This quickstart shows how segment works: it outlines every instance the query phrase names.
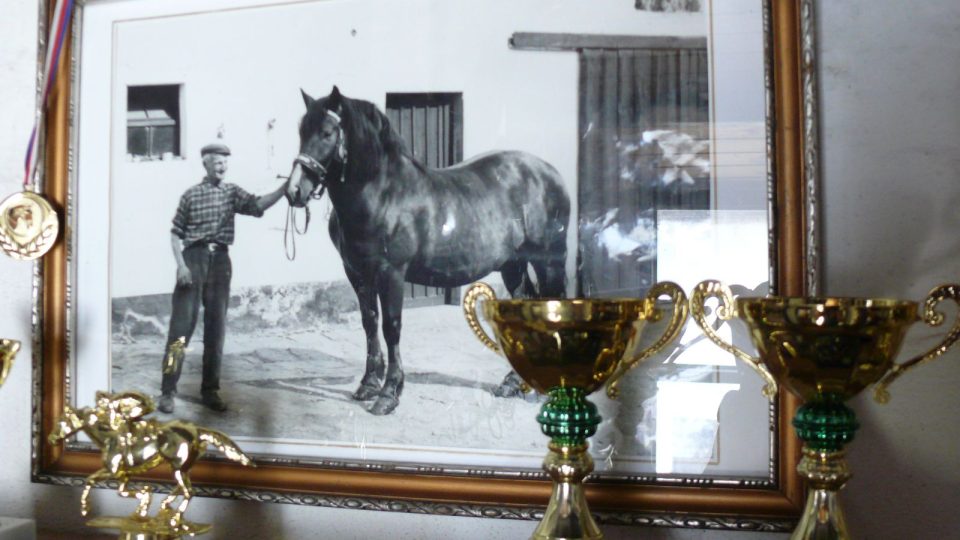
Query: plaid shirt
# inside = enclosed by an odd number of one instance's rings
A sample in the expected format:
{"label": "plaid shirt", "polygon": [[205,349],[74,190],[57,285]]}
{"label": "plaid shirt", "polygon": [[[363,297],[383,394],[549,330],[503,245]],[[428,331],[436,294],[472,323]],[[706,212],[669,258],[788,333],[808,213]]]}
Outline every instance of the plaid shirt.
{"label": "plaid shirt", "polygon": [[185,248],[197,242],[215,242],[227,245],[232,244],[235,232],[234,217],[236,213],[260,217],[264,212],[256,205],[257,197],[234,184],[222,182],[216,186],[205,179],[201,183],[191,187],[183,194],[172,222],[171,232],[183,240]]}

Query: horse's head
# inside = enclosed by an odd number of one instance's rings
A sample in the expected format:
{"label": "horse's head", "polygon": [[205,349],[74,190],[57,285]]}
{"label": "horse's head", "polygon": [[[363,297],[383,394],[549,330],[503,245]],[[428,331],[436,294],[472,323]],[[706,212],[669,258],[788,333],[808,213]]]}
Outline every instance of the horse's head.
{"label": "horse's head", "polygon": [[106,425],[110,429],[115,431],[128,422],[139,419],[155,411],[156,407],[153,399],[141,393],[132,391],[117,393],[110,393],[99,391],[96,394],[96,413],[100,422]]}
{"label": "horse's head", "polygon": [[[311,198],[320,198],[329,182],[339,182],[344,180],[343,174],[347,156],[346,138],[344,130],[344,118],[345,100],[335,85],[329,96],[317,99],[312,98],[305,92],[301,91],[307,110],[300,123],[300,148],[287,184],[286,196],[291,206],[304,207]],[[337,171],[339,175],[331,175],[331,171]]]}
{"label": "horse's head", "polygon": [[51,432],[48,436],[48,441],[53,445],[87,427],[84,417],[83,410],[77,411],[68,405],[64,407],[63,414],[57,419]]}

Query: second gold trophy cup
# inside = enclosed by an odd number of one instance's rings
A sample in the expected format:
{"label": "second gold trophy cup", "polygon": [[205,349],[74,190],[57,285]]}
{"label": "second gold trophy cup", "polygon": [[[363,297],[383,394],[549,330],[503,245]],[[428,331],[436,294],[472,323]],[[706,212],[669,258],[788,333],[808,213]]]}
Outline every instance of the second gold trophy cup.
{"label": "second gold trophy cup", "polygon": [[[611,398],[617,394],[617,382],[624,373],[661,350],[677,338],[684,326],[688,312],[686,296],[680,286],[663,281],[653,286],[644,299],[497,300],[492,289],[484,283],[472,284],[464,297],[464,311],[469,325],[483,344],[507,358],[513,368],[526,384],[549,397],[538,416],[542,432],[550,438],[549,451],[542,465],[553,481],[553,489],[544,516],[532,536],[536,540],[559,539],[599,539],[603,536],[590,513],[582,486],[583,479],[594,470],[586,439],[594,434],[601,420],[597,407],[585,397],[605,384]],[[661,320],[664,310],[659,301],[662,296],[670,297],[670,319],[662,336],[650,345],[642,347],[641,340],[647,322]],[[479,299],[486,300],[479,306],[497,338],[490,337],[480,325],[476,310]]]}
{"label": "second gold trophy cup", "polygon": [[[889,398],[887,386],[908,369],[940,356],[960,338],[960,318],[937,347],[902,363],[894,363],[908,328],[921,319],[930,326],[942,325],[943,316],[936,308],[944,300],[960,301],[960,285],[945,285],[934,288],[927,297],[920,312],[916,302],[879,298],[850,298],[770,297],[734,299],[729,288],[716,281],[709,280],[699,283],[691,294],[692,317],[712,341],[756,369],[767,383],[763,393],[772,397],[778,383],[805,401],[794,416],[793,425],[804,444],[798,472],[808,483],[807,501],[799,523],[792,536],[793,540],[841,540],[850,538],[836,494],[851,476],[846,460],[844,446],[853,439],[858,424],[854,411],[844,403],[873,383],[876,400],[884,404]],[[712,297],[721,301],[716,314],[722,321],[738,317],[749,328],[751,340],[760,354],[756,358],[724,341],[706,321],[706,300]]]}

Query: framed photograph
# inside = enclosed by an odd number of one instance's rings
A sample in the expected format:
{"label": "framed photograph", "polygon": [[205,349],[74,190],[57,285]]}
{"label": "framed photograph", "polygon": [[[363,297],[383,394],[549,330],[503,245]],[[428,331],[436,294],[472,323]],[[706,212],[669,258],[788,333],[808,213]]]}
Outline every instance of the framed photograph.
{"label": "framed photograph", "polygon": [[[247,469],[213,456],[194,468],[193,481],[203,495],[325,506],[529,519],[541,514],[551,485],[540,468],[547,442],[535,420],[544,398],[519,387],[506,361],[485,349],[465,323],[460,298],[466,285],[484,280],[503,297],[639,297],[658,281],[675,281],[688,291],[702,279],[721,279],[740,294],[798,294],[816,291],[816,133],[811,6],[803,0],[647,2],[624,0],[447,1],[441,0],[89,0],[79,5],[46,123],[45,193],[65,213],[63,238],[37,267],[35,481],[72,484],[98,467],[99,454],[88,440],[52,447],[45,437],[64,405],[89,406],[98,390],[140,391],[157,399],[160,419],[179,418],[224,431],[256,459],[259,468]],[[597,469],[588,482],[587,497],[602,522],[788,531],[803,502],[794,470],[799,450],[788,421],[796,404],[790,396],[762,397],[760,377],[708,342],[692,322],[676,345],[624,377],[619,400],[593,395],[605,421],[590,442]],[[745,345],[745,328],[723,324],[718,331]]]}

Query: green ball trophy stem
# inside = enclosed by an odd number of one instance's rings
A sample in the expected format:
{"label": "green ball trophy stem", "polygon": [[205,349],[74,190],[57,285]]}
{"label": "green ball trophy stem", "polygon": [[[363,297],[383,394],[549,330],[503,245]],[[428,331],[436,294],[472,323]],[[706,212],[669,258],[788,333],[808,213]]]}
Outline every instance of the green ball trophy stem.
{"label": "green ball trophy stem", "polygon": [[552,492],[542,520],[532,535],[533,540],[545,540],[557,538],[579,538],[595,540],[603,537],[589,510],[583,487],[583,481],[594,469],[593,461],[587,450],[589,446],[587,439],[595,433],[601,419],[595,405],[586,399],[586,393],[579,387],[554,387],[548,393],[549,399],[543,406],[537,418],[543,433],[551,438],[548,453],[543,463],[543,468],[553,480]]}
{"label": "green ball trophy stem", "polygon": [[792,535],[792,539],[846,539],[850,538],[838,500],[838,492],[851,477],[845,456],[844,446],[852,440],[859,425],[856,419],[854,411],[844,404],[841,395],[827,394],[816,400],[801,406],[795,415],[793,423],[799,437],[804,443],[801,460],[797,468],[798,473],[806,480],[809,487],[806,503],[800,522]]}

